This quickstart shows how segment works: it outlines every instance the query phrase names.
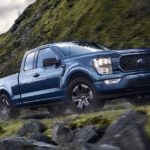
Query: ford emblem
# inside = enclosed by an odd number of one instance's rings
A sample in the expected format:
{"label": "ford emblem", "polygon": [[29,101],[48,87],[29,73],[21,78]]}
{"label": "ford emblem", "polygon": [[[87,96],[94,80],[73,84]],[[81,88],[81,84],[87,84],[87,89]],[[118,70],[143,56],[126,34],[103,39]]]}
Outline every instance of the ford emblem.
{"label": "ford emblem", "polygon": [[142,65],[146,63],[145,62],[144,60],[140,58],[140,59],[137,60],[137,63]]}

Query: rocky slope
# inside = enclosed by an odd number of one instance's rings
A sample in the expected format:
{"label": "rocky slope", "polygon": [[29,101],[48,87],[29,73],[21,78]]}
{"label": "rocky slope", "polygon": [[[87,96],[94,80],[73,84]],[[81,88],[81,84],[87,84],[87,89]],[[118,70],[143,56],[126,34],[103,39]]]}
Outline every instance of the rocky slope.
{"label": "rocky slope", "polygon": [[150,47],[150,10],[150,0],[117,0],[115,1],[105,0],[43,0],[37,0],[36,2],[27,8],[24,12],[16,21],[12,28],[6,33],[0,36],[0,77],[17,72],[19,69],[20,61],[25,51],[40,45],[53,42],[71,40],[89,40],[93,41],[98,42],[110,48],[116,49],[120,48],[141,47]]}
{"label": "rocky slope", "polygon": [[[136,111],[137,110],[132,110],[124,113],[112,123],[112,118],[104,116],[102,116],[102,111],[101,113],[79,116],[71,116],[61,120],[54,123],[47,135],[45,135],[45,131],[48,130],[50,123],[44,124],[44,122],[36,120],[30,120],[24,121],[23,125],[18,128],[17,135],[18,136],[0,139],[0,150],[10,150],[14,149],[21,150],[134,150],[132,149],[139,150],[149,150],[150,146],[149,142],[150,140],[148,135],[145,131],[145,124],[149,124],[149,115],[144,111],[140,110]],[[115,113],[112,110],[111,114]]]}

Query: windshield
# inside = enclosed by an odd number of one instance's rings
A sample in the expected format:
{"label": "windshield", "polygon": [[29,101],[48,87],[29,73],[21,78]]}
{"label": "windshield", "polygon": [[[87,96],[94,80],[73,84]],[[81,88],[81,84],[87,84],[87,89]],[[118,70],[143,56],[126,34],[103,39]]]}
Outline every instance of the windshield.
{"label": "windshield", "polygon": [[92,53],[100,51],[108,50],[108,49],[102,46],[95,43],[89,42],[71,42],[67,44],[65,43],[60,43],[55,45],[60,52],[65,56],[74,56],[84,54]]}

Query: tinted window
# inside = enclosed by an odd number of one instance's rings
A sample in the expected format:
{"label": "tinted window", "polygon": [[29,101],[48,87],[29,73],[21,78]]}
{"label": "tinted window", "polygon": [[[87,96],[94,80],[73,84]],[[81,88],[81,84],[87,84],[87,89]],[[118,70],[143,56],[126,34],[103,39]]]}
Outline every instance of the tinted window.
{"label": "tinted window", "polygon": [[99,45],[95,43],[87,42],[73,42],[65,45],[69,45],[67,46],[69,47],[65,46],[64,42],[63,44],[58,44],[56,45],[57,49],[59,49],[60,52],[65,56],[70,56],[70,55],[72,56],[84,54],[91,53],[104,50],[108,50],[102,46]]}
{"label": "tinted window", "polygon": [[31,52],[33,53],[29,53],[26,58],[24,69],[26,71],[34,69],[33,68],[33,64],[34,60],[35,52]]}
{"label": "tinted window", "polygon": [[38,68],[43,67],[43,60],[45,59],[52,58],[56,58],[56,56],[54,52],[49,48],[45,48],[47,49],[43,49],[39,51],[38,57],[37,66]]}

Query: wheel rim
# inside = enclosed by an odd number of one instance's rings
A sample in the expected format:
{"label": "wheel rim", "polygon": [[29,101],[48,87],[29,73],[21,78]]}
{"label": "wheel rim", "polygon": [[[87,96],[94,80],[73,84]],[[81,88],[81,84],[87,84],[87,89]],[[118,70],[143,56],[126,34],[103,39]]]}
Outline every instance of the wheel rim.
{"label": "wheel rim", "polygon": [[79,84],[73,88],[72,95],[72,100],[74,104],[75,104],[77,108],[81,109],[85,109],[90,106],[93,101],[93,93],[90,87],[84,84]]}
{"label": "wheel rim", "polygon": [[4,98],[1,100],[0,107],[0,118],[4,120],[9,118],[10,113],[10,109],[8,101]]}

